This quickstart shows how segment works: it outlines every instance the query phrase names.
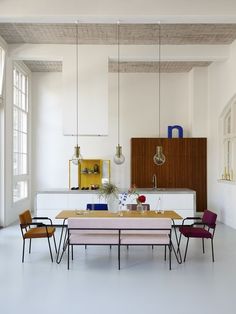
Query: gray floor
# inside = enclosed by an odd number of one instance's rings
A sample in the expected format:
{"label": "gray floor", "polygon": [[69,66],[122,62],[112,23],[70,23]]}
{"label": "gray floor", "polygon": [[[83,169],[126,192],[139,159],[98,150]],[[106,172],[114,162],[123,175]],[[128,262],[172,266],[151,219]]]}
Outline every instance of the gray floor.
{"label": "gray floor", "polygon": [[173,260],[173,269],[168,271],[168,262],[163,261],[163,248],[156,248],[152,251],[151,247],[130,247],[128,252],[126,248],[122,248],[122,255],[121,270],[117,271],[117,250],[114,246],[111,251],[108,247],[89,247],[86,251],[83,246],[75,249],[75,258],[68,272],[66,268],[66,257],[59,265],[50,261],[46,240],[34,240],[31,255],[26,254],[25,263],[21,263],[22,242],[19,226],[13,226],[0,230],[0,311],[4,314],[27,313],[31,311],[35,314],[50,313],[83,313],[90,314],[95,313],[112,314],[121,313],[148,314],[161,313],[165,314],[174,313],[185,314],[206,313],[232,314],[236,313],[236,231],[218,223],[215,240],[215,263],[211,262],[210,243],[206,243],[206,255],[201,254],[201,241],[191,240],[186,263],[179,265]]}

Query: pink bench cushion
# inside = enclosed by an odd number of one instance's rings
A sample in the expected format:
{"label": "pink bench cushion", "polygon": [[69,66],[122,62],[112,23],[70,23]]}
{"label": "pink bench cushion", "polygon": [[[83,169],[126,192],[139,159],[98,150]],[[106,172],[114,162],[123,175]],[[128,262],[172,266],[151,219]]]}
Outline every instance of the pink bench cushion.
{"label": "pink bench cushion", "polygon": [[[110,228],[117,229],[130,228],[141,229],[139,230],[121,230],[121,244],[169,244],[170,238],[169,239],[170,230],[142,230],[145,229],[171,229],[171,219],[165,218],[160,218],[156,219],[150,218],[80,218],[68,218],[68,228]],[[118,236],[118,230],[70,230],[70,244],[118,244],[119,239]]]}

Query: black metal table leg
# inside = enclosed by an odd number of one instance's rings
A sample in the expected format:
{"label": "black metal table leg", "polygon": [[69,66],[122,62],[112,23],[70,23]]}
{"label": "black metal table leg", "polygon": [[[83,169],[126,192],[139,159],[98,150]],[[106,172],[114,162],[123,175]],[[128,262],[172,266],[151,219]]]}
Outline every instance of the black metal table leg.
{"label": "black metal table leg", "polygon": [[[175,222],[173,218],[172,220],[174,229],[176,241],[177,247],[177,251],[175,251],[175,250],[172,242],[172,247],[173,247],[176,258],[178,263],[181,264],[182,262],[182,257],[180,249],[180,239],[178,239],[176,228]],[[179,254],[179,258],[178,256]]]}
{"label": "black metal table leg", "polygon": [[[60,239],[58,247],[57,256],[56,261],[58,265],[61,261],[65,251],[67,247],[67,225],[65,223],[67,219],[64,219],[63,221],[61,232]],[[61,247],[62,241],[63,242],[62,249]],[[63,240],[63,236],[64,234],[64,238]]]}

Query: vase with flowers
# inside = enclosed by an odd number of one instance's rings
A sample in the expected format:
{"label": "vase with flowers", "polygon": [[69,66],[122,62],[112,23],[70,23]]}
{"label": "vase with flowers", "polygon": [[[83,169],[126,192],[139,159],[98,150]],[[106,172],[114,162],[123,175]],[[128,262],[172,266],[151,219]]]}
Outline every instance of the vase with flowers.
{"label": "vase with flowers", "polygon": [[137,206],[137,211],[143,211],[143,202],[144,204],[146,200],[146,196],[144,195],[139,195],[139,193],[138,193],[135,185],[133,185],[129,190],[129,195],[135,195]]}

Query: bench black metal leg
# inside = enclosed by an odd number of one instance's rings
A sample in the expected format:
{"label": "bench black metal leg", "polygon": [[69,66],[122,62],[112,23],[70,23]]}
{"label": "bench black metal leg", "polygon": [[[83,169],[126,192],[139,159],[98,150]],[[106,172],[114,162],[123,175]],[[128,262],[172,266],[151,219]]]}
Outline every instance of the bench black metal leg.
{"label": "bench black metal leg", "polygon": [[118,248],[118,268],[120,271],[120,233],[121,233],[119,229],[119,235]]}
{"label": "bench black metal leg", "polygon": [[67,268],[69,271],[69,266],[70,252],[70,244],[68,244],[68,249],[67,262]]}
{"label": "bench black metal leg", "polygon": [[171,270],[171,252],[172,248],[170,243],[169,248],[169,270]]}

